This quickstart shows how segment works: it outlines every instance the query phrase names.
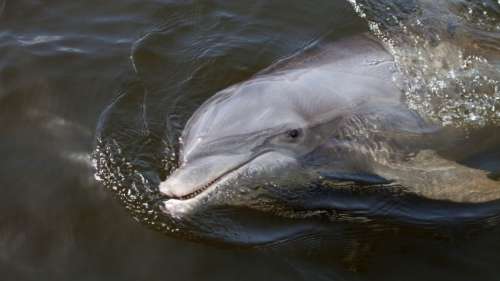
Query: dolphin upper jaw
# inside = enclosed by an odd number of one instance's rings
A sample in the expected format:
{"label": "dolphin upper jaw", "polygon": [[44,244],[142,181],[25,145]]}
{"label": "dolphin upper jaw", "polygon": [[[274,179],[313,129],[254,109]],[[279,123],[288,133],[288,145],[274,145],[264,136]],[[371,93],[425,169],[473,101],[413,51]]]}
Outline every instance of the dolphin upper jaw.
{"label": "dolphin upper jaw", "polygon": [[189,199],[204,191],[219,181],[230,173],[236,170],[247,162],[248,156],[246,155],[241,155],[223,154],[221,155],[207,156],[182,163],[179,168],[174,171],[166,180],[160,183],[159,189],[161,193],[169,197],[179,199]]}
{"label": "dolphin upper jaw", "polygon": [[[226,172],[223,172],[220,176],[193,184],[194,183],[187,183],[182,180],[182,176],[178,176],[174,174],[168,179],[160,184],[159,188],[161,193],[167,197],[176,199],[181,200],[186,200],[191,199],[204,192],[214,187],[219,184],[222,180],[226,180],[231,177],[230,174],[234,173],[240,167],[237,167]],[[179,174],[188,174],[184,170],[180,170]]]}

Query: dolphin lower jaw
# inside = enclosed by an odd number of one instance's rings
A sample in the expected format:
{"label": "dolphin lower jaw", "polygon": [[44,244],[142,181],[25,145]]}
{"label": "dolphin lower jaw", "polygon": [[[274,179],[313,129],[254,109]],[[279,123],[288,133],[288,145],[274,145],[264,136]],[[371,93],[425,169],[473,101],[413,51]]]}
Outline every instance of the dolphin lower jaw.
{"label": "dolphin lower jaw", "polygon": [[202,158],[197,160],[186,162],[182,165],[169,176],[166,181],[162,182],[159,188],[161,193],[173,199],[182,200],[188,200],[196,197],[201,194],[209,191],[219,184],[237,176],[242,168],[260,156],[258,155],[254,156],[244,155],[215,155]]}
{"label": "dolphin lower jaw", "polygon": [[[243,164],[242,164],[225,172],[219,176],[215,177],[214,179],[209,181],[194,188],[193,191],[184,195],[172,196],[174,199],[183,200],[188,200],[193,198],[201,194],[206,191],[210,191],[208,190],[214,188],[224,180],[232,178],[233,174],[236,175],[238,170],[239,169],[243,166],[245,165]],[[168,188],[167,186],[167,190],[166,190],[160,186],[160,191],[165,194],[169,194]]]}
{"label": "dolphin lower jaw", "polygon": [[172,199],[183,200],[188,200],[193,198],[205,192],[219,184],[223,179],[227,179],[233,176],[231,174],[235,174],[237,170],[241,168],[245,163],[234,166],[233,168],[226,169],[217,175],[211,177],[211,179],[197,182],[188,181],[184,181],[183,178],[189,177],[189,171],[182,167],[177,170],[165,181],[161,183],[159,188],[161,193]]}

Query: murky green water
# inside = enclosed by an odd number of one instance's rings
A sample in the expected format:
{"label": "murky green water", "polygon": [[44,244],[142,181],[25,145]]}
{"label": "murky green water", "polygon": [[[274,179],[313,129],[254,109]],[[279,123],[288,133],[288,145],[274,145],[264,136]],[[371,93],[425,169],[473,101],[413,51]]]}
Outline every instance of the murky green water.
{"label": "murky green water", "polygon": [[[476,127],[498,125],[499,3],[494,1],[431,1],[396,1],[394,5],[378,1],[357,1],[358,14],[349,1],[326,0],[296,1],[134,1],[86,1],[0,0],[0,203],[0,280],[469,280],[498,280],[500,276],[500,228],[489,224],[435,232],[424,228],[384,230],[380,236],[376,231],[351,240],[339,235],[325,241],[310,237],[292,248],[279,247],[263,250],[223,248],[175,239],[137,223],[115,198],[95,180],[90,156],[94,148],[95,130],[101,114],[121,93],[132,93],[115,114],[114,123],[105,126],[117,141],[127,139],[125,151],[143,165],[141,172],[147,179],[162,176],[150,167],[168,168],[165,146],[174,146],[185,121],[201,102],[217,91],[249,77],[274,62],[325,36],[338,38],[369,30],[362,13],[379,28],[400,61],[401,71],[413,78],[406,81],[408,103],[417,110],[447,124]],[[440,9],[448,13],[446,19],[432,14]],[[476,42],[480,47],[465,48],[463,42]],[[385,21],[389,5],[395,18]],[[148,209],[132,204],[140,214]],[[132,131],[112,129],[134,127]],[[352,233],[364,231],[353,227]]]}

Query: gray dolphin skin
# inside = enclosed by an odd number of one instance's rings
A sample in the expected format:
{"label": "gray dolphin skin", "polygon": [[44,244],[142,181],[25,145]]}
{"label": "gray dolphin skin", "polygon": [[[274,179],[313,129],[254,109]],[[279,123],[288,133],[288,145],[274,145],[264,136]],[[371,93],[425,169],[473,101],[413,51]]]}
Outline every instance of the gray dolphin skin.
{"label": "gray dolphin skin", "polygon": [[[344,195],[357,189],[374,193],[390,190],[395,192],[389,198],[397,204],[401,194],[408,194],[434,203],[404,214],[402,208],[391,210],[397,215],[421,221],[442,219],[451,216],[461,219],[472,217],[470,208],[500,200],[500,184],[491,171],[470,164],[467,160],[475,151],[466,144],[476,133],[456,128],[444,128],[409,109],[404,103],[393,59],[379,42],[367,35],[359,35],[327,44],[317,44],[296,55],[282,60],[259,73],[249,80],[220,91],[200,106],[188,121],[182,134],[178,168],[158,186],[164,197],[161,209],[164,214],[178,221],[188,221],[209,231],[214,229],[206,219],[210,214],[209,207],[228,208],[247,208],[288,218],[308,217],[308,210],[342,210],[366,214],[375,213],[378,198],[353,195],[348,198]],[[484,130],[476,137],[486,146],[493,148],[499,143],[497,130]],[[440,203],[453,205],[456,210],[450,212],[448,207],[439,208]]]}

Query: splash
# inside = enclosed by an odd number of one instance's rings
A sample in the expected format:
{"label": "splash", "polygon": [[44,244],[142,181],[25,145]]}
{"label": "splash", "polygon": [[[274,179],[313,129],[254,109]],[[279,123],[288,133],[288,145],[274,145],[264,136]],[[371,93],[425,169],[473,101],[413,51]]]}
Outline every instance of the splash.
{"label": "splash", "polygon": [[115,141],[106,141],[102,139],[97,139],[96,149],[93,154],[92,160],[95,171],[95,178],[116,195],[125,208],[132,216],[135,220],[152,228],[161,231],[174,234],[180,230],[175,227],[175,222],[169,221],[165,217],[160,215],[157,202],[161,199],[159,194],[156,189],[157,184],[154,180],[147,177],[147,172],[143,171],[135,161],[127,159],[126,153],[123,152],[119,144]]}
{"label": "splash", "polygon": [[95,172],[95,178],[114,194],[135,220],[158,230],[173,233],[177,231],[175,223],[162,216],[159,207],[161,200],[161,194],[157,191],[162,171],[169,173],[176,161],[175,149],[164,141],[162,132],[157,132],[147,118],[146,92],[141,82],[134,81],[126,84],[120,94],[103,112],[100,117],[96,132],[95,148],[92,157],[92,162]]}
{"label": "splash", "polygon": [[359,16],[367,20],[372,33],[382,40],[394,57],[402,79],[402,88],[404,92],[404,98],[409,107],[430,119],[446,126],[465,127],[480,127],[500,124],[500,92],[499,88],[500,74],[500,3],[491,1],[430,1],[426,0],[402,1],[365,1],[349,0]]}

